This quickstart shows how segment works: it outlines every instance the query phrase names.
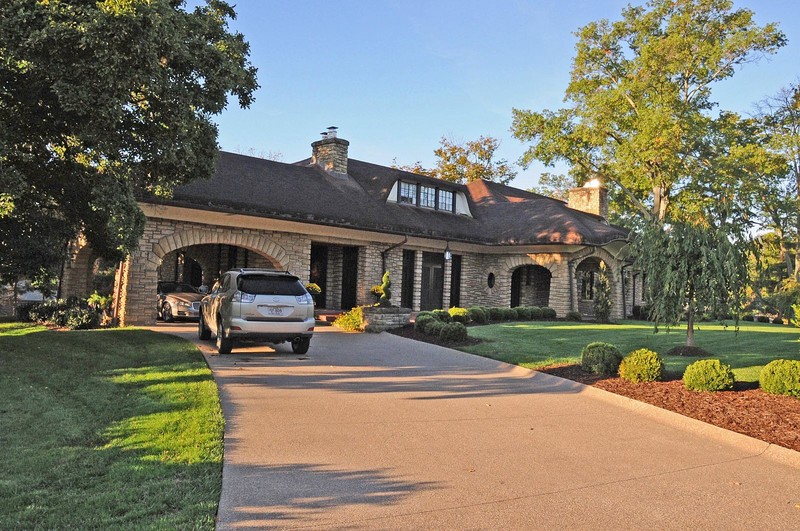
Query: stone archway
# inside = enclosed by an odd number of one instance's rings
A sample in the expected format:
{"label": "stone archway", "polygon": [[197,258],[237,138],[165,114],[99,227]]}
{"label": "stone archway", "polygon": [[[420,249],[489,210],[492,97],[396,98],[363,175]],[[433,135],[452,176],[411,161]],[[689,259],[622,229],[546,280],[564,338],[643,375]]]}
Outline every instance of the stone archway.
{"label": "stone archway", "polygon": [[65,262],[61,282],[61,296],[65,298],[73,296],[80,297],[86,297],[91,294],[92,282],[92,277],[96,258],[93,250],[83,235],[70,243],[69,254]]}
{"label": "stone archway", "polygon": [[613,299],[614,289],[613,274],[608,262],[597,256],[589,256],[580,261],[575,268],[575,278],[577,298],[577,307],[579,312],[586,317],[594,317],[594,303],[596,287],[599,275],[603,272],[609,280],[612,287],[611,294]]}
{"label": "stone archway", "polygon": [[156,310],[155,297],[158,278],[158,269],[166,255],[174,251],[195,246],[214,244],[220,244],[246,249],[262,256],[275,269],[288,269],[291,260],[285,248],[265,234],[257,231],[222,228],[177,227],[174,223],[171,227],[180,229],[164,235],[151,234],[149,239],[147,228],[140,244],[139,251],[128,257],[117,276],[115,311],[121,325],[151,325],[156,323]]}
{"label": "stone archway", "polygon": [[549,269],[539,265],[524,265],[516,268],[512,271],[511,280],[511,307],[526,306],[548,307],[550,303],[550,291],[552,275]]}

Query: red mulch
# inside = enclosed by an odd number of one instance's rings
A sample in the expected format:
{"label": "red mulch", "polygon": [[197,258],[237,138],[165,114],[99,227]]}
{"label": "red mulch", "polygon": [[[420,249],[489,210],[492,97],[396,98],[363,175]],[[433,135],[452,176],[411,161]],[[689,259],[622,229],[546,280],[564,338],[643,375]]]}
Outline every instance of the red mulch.
{"label": "red mulch", "polygon": [[[546,367],[539,371],[596,387],[690,417],[767,442],[800,451],[800,399],[784,396],[768,394],[757,388],[738,383],[734,391],[720,392],[697,392],[686,389],[681,380],[644,383],[632,383],[617,377],[609,378],[584,372],[578,364]],[[423,334],[416,333],[411,326],[390,332],[409,338],[450,347],[474,344],[481,341],[471,337],[468,342],[457,344],[442,342]]]}

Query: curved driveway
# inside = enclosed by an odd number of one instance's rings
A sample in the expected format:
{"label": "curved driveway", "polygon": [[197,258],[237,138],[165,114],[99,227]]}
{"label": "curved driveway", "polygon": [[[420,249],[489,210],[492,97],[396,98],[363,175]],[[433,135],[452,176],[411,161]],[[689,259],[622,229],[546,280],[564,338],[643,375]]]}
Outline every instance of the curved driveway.
{"label": "curved driveway", "polygon": [[[800,454],[573,382],[467,354],[389,335],[350,334],[319,327],[307,356],[293,355],[289,346],[236,348],[232,355],[217,356],[209,342],[200,344],[219,386],[226,422],[223,488],[217,525],[221,529],[302,528],[392,529],[800,529]],[[193,327],[160,325],[156,328],[196,340]]]}

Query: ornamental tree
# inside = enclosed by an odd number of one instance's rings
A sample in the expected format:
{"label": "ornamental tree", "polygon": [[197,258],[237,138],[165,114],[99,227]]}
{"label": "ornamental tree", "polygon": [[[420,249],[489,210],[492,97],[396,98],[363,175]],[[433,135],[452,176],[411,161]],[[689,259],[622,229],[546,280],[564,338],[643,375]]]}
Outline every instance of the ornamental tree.
{"label": "ornamental tree", "polygon": [[211,0],[189,12],[181,0],[90,0],[56,1],[6,0],[0,12],[0,248],[0,280],[8,282],[42,268],[53,272],[62,260],[65,241],[82,230],[97,255],[118,259],[135,247],[143,230],[144,218],[135,201],[139,193],[168,195],[174,186],[213,175],[217,130],[211,118],[223,110],[231,93],[243,108],[249,106],[256,86],[255,69],[248,61],[249,48],[241,34],[229,32],[227,22],[236,16],[232,7],[222,0]]}

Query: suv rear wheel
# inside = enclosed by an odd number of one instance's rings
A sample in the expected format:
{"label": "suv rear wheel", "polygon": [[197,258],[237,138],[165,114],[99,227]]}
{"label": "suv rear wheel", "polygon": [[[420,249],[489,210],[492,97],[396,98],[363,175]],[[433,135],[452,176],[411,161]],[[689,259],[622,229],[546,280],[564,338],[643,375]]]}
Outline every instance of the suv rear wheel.
{"label": "suv rear wheel", "polygon": [[200,340],[206,340],[210,339],[211,331],[206,325],[202,312],[198,315],[198,336]]}
{"label": "suv rear wheel", "polygon": [[310,338],[306,337],[299,337],[301,338],[296,338],[291,341],[292,351],[297,354],[304,354],[308,352],[310,345]]}
{"label": "suv rear wheel", "polygon": [[232,339],[225,336],[224,329],[221,322],[221,319],[218,318],[217,333],[216,343],[217,349],[219,354],[229,354],[232,350]]}

